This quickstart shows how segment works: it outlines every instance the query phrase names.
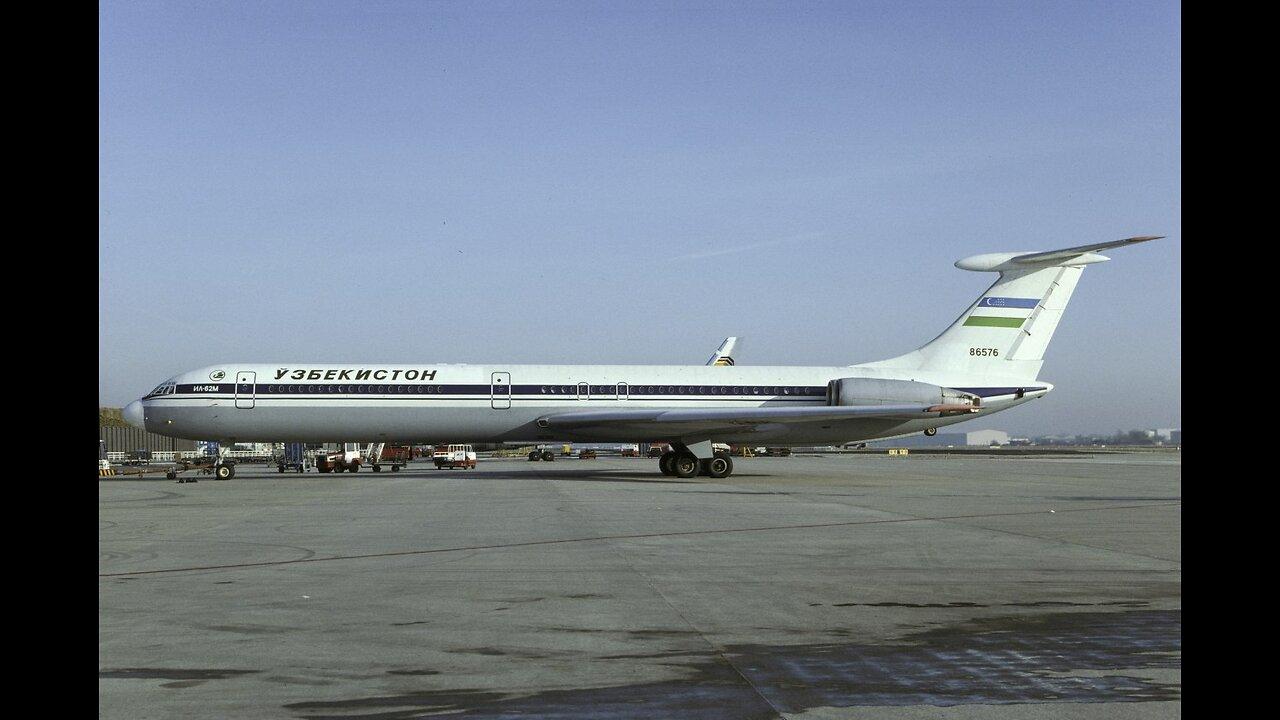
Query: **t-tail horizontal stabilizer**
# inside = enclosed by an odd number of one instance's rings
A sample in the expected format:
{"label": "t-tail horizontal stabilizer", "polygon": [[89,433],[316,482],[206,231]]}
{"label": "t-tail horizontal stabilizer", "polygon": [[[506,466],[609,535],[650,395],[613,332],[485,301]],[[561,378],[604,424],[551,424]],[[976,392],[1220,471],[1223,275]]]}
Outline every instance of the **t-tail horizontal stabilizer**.
{"label": "t-tail horizontal stabilizer", "polygon": [[1120,240],[1048,251],[1032,252],[1010,252],[981,254],[964,258],[954,263],[957,268],[974,271],[1000,272],[1018,269],[1027,270],[1039,267],[1066,266],[1079,266],[1106,261],[1110,259],[1095,252],[1163,238],[1165,236],[1138,236]]}
{"label": "t-tail horizontal stabilizer", "polygon": [[1047,251],[990,253],[967,257],[954,263],[959,269],[1000,273],[998,278],[948,329],[924,347],[902,356],[857,367],[899,376],[905,372],[950,387],[987,384],[1014,387],[1035,381],[1042,365],[1044,354],[1085,266],[1110,260],[1095,252],[1154,240],[1161,236],[1139,236],[1120,240]]}

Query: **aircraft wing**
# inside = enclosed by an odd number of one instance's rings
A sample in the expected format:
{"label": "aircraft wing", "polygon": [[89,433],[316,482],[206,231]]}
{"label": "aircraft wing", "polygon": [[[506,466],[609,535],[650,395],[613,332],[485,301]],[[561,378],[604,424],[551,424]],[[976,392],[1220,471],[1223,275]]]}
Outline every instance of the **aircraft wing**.
{"label": "aircraft wing", "polygon": [[647,437],[676,437],[694,433],[714,433],[718,431],[743,431],[766,425],[778,425],[880,418],[901,420],[924,419],[979,411],[974,406],[963,404],[933,405],[898,404],[894,405],[798,407],[777,407],[682,409],[645,408],[621,410],[587,410],[548,414],[537,420],[538,427],[564,431],[613,429],[633,431]]}

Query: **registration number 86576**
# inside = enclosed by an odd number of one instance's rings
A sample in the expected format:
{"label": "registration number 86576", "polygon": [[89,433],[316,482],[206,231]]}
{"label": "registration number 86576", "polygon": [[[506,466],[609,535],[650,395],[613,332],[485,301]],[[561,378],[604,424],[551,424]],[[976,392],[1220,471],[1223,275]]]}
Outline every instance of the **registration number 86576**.
{"label": "registration number 86576", "polygon": [[987,348],[969,347],[969,353],[971,356],[996,357],[1000,356],[997,348]]}

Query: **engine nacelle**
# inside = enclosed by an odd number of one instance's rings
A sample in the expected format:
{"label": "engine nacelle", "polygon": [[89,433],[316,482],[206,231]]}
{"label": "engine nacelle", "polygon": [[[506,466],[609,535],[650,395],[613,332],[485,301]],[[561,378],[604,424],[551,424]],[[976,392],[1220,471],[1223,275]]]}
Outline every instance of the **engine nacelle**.
{"label": "engine nacelle", "polygon": [[916,404],[939,407],[939,412],[976,412],[982,402],[979,396],[953,389],[916,381],[864,378],[842,378],[828,382],[827,405],[842,406],[860,406]]}

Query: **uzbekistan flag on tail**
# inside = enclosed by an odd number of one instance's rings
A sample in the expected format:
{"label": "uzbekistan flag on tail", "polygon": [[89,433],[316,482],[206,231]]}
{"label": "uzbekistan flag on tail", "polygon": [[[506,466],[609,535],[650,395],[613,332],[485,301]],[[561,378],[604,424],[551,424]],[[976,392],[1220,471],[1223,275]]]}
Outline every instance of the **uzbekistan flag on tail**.
{"label": "uzbekistan flag on tail", "polygon": [[1007,328],[1020,328],[1040,301],[1039,298],[982,297],[973,312],[964,322],[964,326]]}

